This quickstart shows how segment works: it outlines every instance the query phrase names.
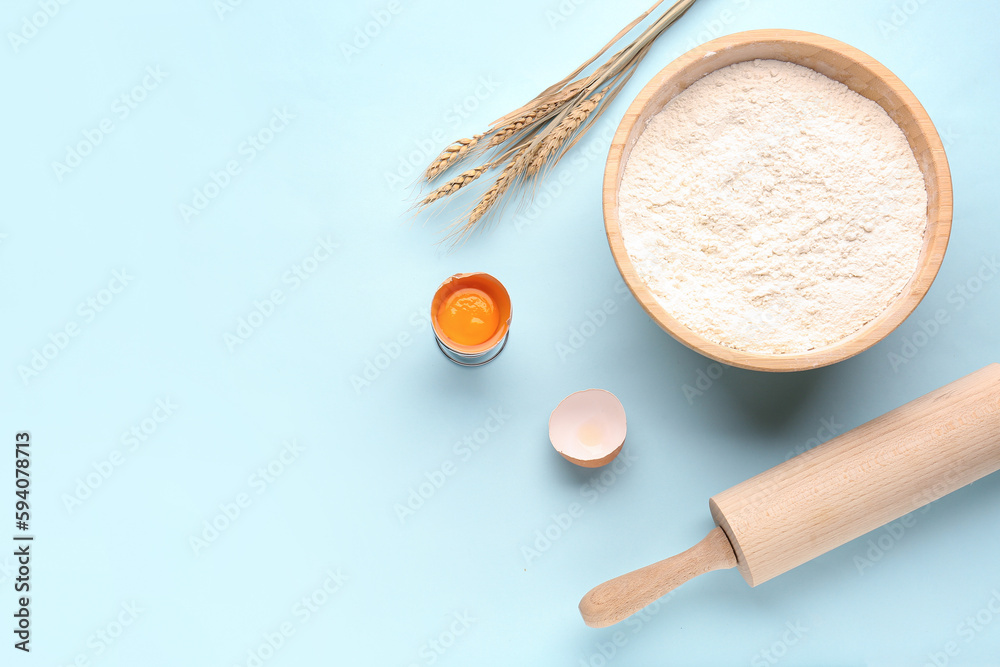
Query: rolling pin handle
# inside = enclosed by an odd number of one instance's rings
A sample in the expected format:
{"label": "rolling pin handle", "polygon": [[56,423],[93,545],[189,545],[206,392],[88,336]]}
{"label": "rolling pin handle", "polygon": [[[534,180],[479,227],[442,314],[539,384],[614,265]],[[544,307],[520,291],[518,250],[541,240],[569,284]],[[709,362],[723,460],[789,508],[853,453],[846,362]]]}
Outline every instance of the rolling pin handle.
{"label": "rolling pin handle", "polygon": [[734,568],[738,562],[735,553],[722,528],[716,526],[706,537],[693,547],[677,555],[620,576],[597,586],[588,592],[579,603],[580,611],[586,625],[597,628],[610,626],[623,620],[692,578],[712,570]]}

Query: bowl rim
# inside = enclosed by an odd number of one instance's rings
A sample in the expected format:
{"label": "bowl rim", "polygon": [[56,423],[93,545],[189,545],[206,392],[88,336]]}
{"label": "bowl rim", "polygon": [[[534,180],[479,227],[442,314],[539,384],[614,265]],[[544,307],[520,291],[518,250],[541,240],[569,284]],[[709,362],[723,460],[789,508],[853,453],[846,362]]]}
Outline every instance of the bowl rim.
{"label": "bowl rim", "polygon": [[[778,29],[766,29],[740,32],[714,39],[687,51],[659,71],[639,92],[626,111],[611,142],[603,178],[603,210],[607,237],[616,265],[630,291],[649,316],[663,329],[682,344],[716,361],[741,368],[777,372],[788,372],[817,368],[841,361],[861,353],[887,336],[906,319],[924,297],[938,272],[948,243],[952,221],[952,189],[950,173],[942,142],[929,116],[914,94],[885,66],[859,49],[829,37],[805,31]],[[731,59],[734,51],[755,45],[777,47],[791,44],[809,47],[812,53],[823,52],[848,59],[872,78],[878,79],[900,99],[896,110],[885,109],[890,115],[901,112],[912,117],[918,134],[927,145],[928,161],[920,167],[926,183],[934,181],[937,194],[935,205],[929,200],[924,242],[915,272],[900,293],[881,314],[851,334],[831,344],[805,352],[786,354],[767,354],[737,350],[712,341],[684,325],[668,313],[637,274],[624,246],[618,218],[618,190],[626,146],[641,134],[646,126],[638,123],[647,106],[655,102],[656,94],[676,76],[682,75],[695,65],[719,61],[720,65],[706,71],[703,75],[733,63],[759,59],[774,59],[801,64],[781,53]],[[900,125],[913,150],[910,133]],[[689,83],[660,105],[656,113]],[[847,81],[840,81],[864,96]]]}

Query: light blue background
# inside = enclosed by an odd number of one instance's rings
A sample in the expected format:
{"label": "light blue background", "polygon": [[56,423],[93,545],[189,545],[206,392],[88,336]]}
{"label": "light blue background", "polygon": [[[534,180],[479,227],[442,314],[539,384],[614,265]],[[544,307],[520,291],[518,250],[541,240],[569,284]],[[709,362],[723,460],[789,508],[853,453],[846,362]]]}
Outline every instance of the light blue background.
{"label": "light blue background", "polygon": [[[411,218],[413,174],[393,177],[413,152],[420,165],[446,141],[474,133],[569,72],[650,2],[398,2],[389,22],[356,53],[343,49],[389,4],[246,0],[221,15],[211,0],[169,2],[70,2],[16,50],[7,35],[0,49],[5,89],[0,268],[2,442],[27,428],[33,436],[33,653],[12,650],[12,558],[0,556],[0,607],[3,665],[240,665],[286,622],[294,631],[265,665],[539,665],[774,664],[762,651],[788,665],[921,665],[955,641],[953,665],[1000,663],[1000,614],[973,631],[967,623],[1000,591],[997,475],[936,502],[901,533],[875,532],[753,590],[733,570],[702,577],[680,588],[656,613],[604,631],[584,627],[575,605],[591,585],[690,547],[712,527],[707,498],[809,446],[827,419],[847,429],[995,360],[1000,280],[986,280],[970,301],[955,296],[1000,249],[996,207],[998,66],[996,3],[702,0],[660,39],[622,95],[558,170],[571,183],[519,217],[510,209],[493,232],[450,254],[435,245],[446,219]],[[921,306],[889,339],[850,361],[810,373],[773,375],[730,369],[689,402],[682,387],[717,369],[658,329],[619,285],[601,222],[600,187],[608,136],[641,86],[675,56],[712,36],[774,26],[819,32],[855,45],[892,69],[922,101],[943,136],[954,178],[955,228],[941,272]],[[422,317],[437,284],[458,271],[489,271],[506,283],[515,304],[511,342],[497,362],[471,372],[442,358]],[[545,436],[549,411],[567,394],[591,386],[617,393],[629,415],[628,468],[616,474],[574,468],[555,454]],[[185,223],[179,208],[233,159],[240,170],[203,211]],[[114,129],[60,182],[52,165],[105,118]],[[231,351],[223,338],[278,288],[284,299],[244,343]],[[243,492],[251,504],[197,555],[189,540]],[[615,310],[576,353],[561,359],[556,347],[610,298]],[[393,508],[448,462],[455,472],[403,523]],[[133,452],[121,438],[168,398],[179,407]],[[80,329],[36,377],[18,371],[71,321]],[[251,162],[241,143],[268,125],[275,108],[295,116]],[[531,560],[522,551],[575,502],[583,513]],[[148,65],[167,74],[124,119],[113,101],[142,83]],[[285,276],[328,236],[338,248],[299,286]],[[477,451],[464,455],[454,444],[484,425],[490,409],[503,411],[506,421]],[[275,459],[290,438],[304,449],[263,490],[255,471]],[[9,0],[0,19],[5,36],[40,8],[34,0]],[[78,505],[65,500],[117,451],[120,464]],[[0,474],[0,540],[7,545],[13,491],[10,471]],[[368,387],[351,383],[384,349],[396,356]],[[109,645],[97,633],[116,633],[123,603],[142,609]],[[949,321],[927,338],[920,327],[941,309]],[[123,268],[132,280],[116,295],[101,292]],[[347,580],[334,594],[316,593],[338,569]],[[79,303],[114,296],[92,319]],[[305,616],[299,600],[314,595],[326,602]],[[921,345],[905,364],[891,363],[908,343]]]}

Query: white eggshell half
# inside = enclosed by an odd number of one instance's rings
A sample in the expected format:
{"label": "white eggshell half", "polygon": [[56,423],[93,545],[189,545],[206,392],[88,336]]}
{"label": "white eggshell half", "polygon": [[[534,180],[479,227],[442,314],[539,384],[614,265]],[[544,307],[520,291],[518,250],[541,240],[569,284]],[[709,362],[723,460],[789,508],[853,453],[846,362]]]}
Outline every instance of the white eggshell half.
{"label": "white eggshell half", "polygon": [[589,389],[574,393],[563,400],[552,412],[549,421],[549,436],[553,446],[566,459],[578,465],[591,468],[602,466],[614,459],[621,449],[626,435],[626,415],[623,407],[615,395],[602,389]]}

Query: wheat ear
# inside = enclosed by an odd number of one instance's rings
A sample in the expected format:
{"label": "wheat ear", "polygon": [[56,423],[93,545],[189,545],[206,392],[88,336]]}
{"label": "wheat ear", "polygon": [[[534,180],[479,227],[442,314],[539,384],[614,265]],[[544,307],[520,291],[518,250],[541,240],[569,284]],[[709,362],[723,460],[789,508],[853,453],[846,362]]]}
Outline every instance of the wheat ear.
{"label": "wheat ear", "polygon": [[565,89],[549,96],[546,100],[540,101],[534,106],[515,116],[509,115],[495,122],[490,131],[494,133],[486,147],[491,148],[501,144],[524,128],[543,121],[553,112],[561,108],[567,102],[577,95],[580,89],[579,85],[571,85]]}
{"label": "wheat ear", "polygon": [[465,156],[473,148],[478,144],[479,140],[483,138],[486,134],[477,134],[470,138],[463,138],[454,142],[443,150],[430,164],[425,171],[424,178],[427,181],[431,181]]}
{"label": "wheat ear", "polygon": [[438,200],[454,193],[468,185],[477,179],[484,173],[495,166],[495,163],[491,162],[486,164],[469,169],[428,194],[416,207],[420,208],[424,207]]}
{"label": "wheat ear", "polygon": [[461,230],[463,234],[474,226],[502,197],[509,188],[524,172],[528,147],[526,146],[516,153],[491,186],[483,195],[471,212]]}
{"label": "wheat ear", "polygon": [[496,132],[490,139],[487,146],[491,148],[499,145],[535,121],[543,118],[554,110],[560,107],[565,101],[557,101],[543,104],[517,118],[506,125],[499,128]]}
{"label": "wheat ear", "polygon": [[558,124],[552,132],[545,135],[538,144],[528,165],[527,170],[528,175],[535,175],[541,170],[548,158],[574,134],[596,108],[610,87],[606,87],[577,104]]}

